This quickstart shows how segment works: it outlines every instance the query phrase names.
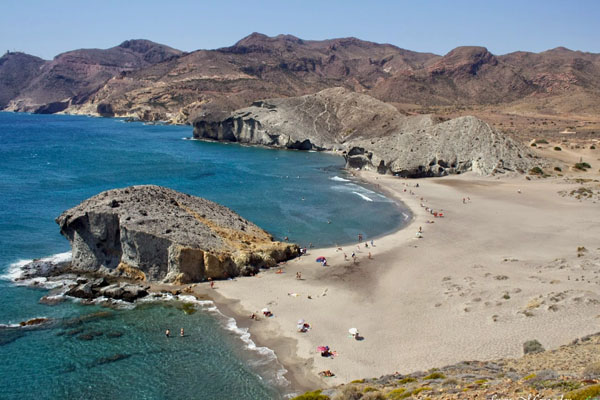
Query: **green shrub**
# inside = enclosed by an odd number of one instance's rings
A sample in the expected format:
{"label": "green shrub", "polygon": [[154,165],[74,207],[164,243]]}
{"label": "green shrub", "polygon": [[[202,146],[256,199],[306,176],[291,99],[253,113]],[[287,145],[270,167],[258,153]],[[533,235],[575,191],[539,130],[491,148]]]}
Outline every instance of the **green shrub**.
{"label": "green shrub", "polygon": [[543,174],[543,170],[539,167],[535,166],[537,167],[534,167],[528,172],[532,175],[541,175]]}
{"label": "green shrub", "polygon": [[567,392],[564,396],[565,399],[576,400],[589,400],[596,399],[600,398],[600,384],[595,384],[597,385],[592,385],[575,391]]}
{"label": "green shrub", "polygon": [[445,379],[446,377],[445,375],[439,372],[434,372],[430,374],[423,378],[425,380],[441,379]]}
{"label": "green shrub", "polygon": [[330,400],[329,396],[323,395],[321,394],[322,390],[315,390],[317,391],[307,392],[299,396],[293,398],[292,400]]}
{"label": "green shrub", "polygon": [[597,148],[593,145],[591,146],[590,147],[591,150],[595,150]]}
{"label": "green shrub", "polygon": [[554,149],[556,151],[561,151],[562,150],[561,147],[557,146],[555,146]]}
{"label": "green shrub", "polygon": [[589,163],[585,162],[579,162],[581,163],[576,163],[574,166],[574,168],[581,170],[586,170],[587,168],[591,168],[591,165]]}
{"label": "green shrub", "polygon": [[416,395],[420,393],[421,392],[425,391],[429,391],[434,390],[430,387],[424,386],[426,387],[421,387],[416,389],[412,391],[411,395]]}
{"label": "green shrub", "polygon": [[549,142],[547,140],[543,139],[538,139],[540,140],[536,140],[535,143],[540,144],[549,144]]}
{"label": "green shrub", "polygon": [[370,386],[368,386],[363,389],[363,393],[371,392],[379,390],[375,388]]}
{"label": "green shrub", "polygon": [[409,383],[416,382],[417,380],[416,378],[412,377],[406,377],[404,378],[399,380],[397,383],[401,385]]}
{"label": "green shrub", "polygon": [[394,400],[398,400],[403,399],[410,396],[411,392],[406,390],[406,388],[398,388],[389,392],[386,397],[389,399]]}
{"label": "green shrub", "polygon": [[554,167],[554,171],[560,172],[563,170],[559,167]]}
{"label": "green shrub", "polygon": [[533,147],[537,147],[537,144],[534,142],[533,144],[532,142],[530,146]]}
{"label": "green shrub", "polygon": [[354,380],[349,383],[354,384],[364,383],[365,380],[363,379],[357,379],[359,380]]}

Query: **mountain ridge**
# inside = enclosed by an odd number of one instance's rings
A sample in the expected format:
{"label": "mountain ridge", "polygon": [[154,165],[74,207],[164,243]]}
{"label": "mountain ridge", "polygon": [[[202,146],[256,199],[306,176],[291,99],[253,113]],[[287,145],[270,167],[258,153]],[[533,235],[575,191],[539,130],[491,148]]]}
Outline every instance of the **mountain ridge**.
{"label": "mountain ridge", "polygon": [[[158,120],[184,124],[211,113],[228,112],[251,105],[255,101],[269,98],[302,96],[333,87],[343,87],[359,93],[366,93],[382,101],[393,104],[404,113],[429,112],[429,108],[455,110],[484,108],[505,113],[538,113],[548,117],[576,112],[586,115],[597,115],[600,111],[600,54],[582,52],[559,47],[538,53],[520,51],[497,56],[483,46],[460,46],[443,55],[410,51],[393,45],[364,41],[353,37],[322,40],[305,40],[292,35],[269,36],[254,32],[230,46],[212,50],[198,50],[187,53],[144,40],[131,40],[106,50],[86,49],[63,53],[42,65],[41,77],[30,78],[27,84],[13,85],[0,100],[0,108],[14,111],[55,112],[130,117],[151,121]],[[149,42],[155,51],[142,52]],[[0,82],[6,75],[0,66]]]}

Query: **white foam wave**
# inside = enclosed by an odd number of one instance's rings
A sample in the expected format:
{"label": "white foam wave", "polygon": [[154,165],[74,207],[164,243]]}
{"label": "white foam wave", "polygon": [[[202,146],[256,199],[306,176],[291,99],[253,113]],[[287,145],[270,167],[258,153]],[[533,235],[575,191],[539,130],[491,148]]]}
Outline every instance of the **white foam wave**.
{"label": "white foam wave", "polygon": [[341,182],[350,182],[350,180],[342,178],[338,176],[333,176],[335,177],[328,178],[331,180]]}
{"label": "white foam wave", "polygon": [[391,200],[381,194],[374,191],[368,189],[362,186],[352,183],[348,183],[341,185],[335,185],[331,187],[334,190],[341,192],[346,192],[358,195],[365,201],[386,202],[391,202]]}
{"label": "white foam wave", "polygon": [[0,328],[18,328],[22,326],[19,324],[0,324]]}
{"label": "white foam wave", "polygon": [[[24,328],[22,329],[33,328],[39,326],[39,324],[29,325],[23,325],[20,323],[12,323],[8,322],[10,323],[4,324],[0,323],[0,329],[5,328]],[[49,320],[49,318],[44,316],[37,316],[39,317],[34,317],[23,320],[23,321],[40,320],[44,320],[44,322],[50,321]]]}
{"label": "white foam wave", "polygon": [[[65,286],[59,281],[49,281],[43,277],[26,280],[19,280],[22,276],[26,265],[34,261],[33,259],[23,259],[11,264],[10,264],[5,273],[0,275],[0,279],[11,281],[20,286],[28,286],[35,285],[50,289],[58,287]],[[47,257],[39,259],[38,261],[49,262],[57,264],[57,263],[68,262],[72,260],[72,254],[69,250],[68,252],[60,253]]]}
{"label": "white foam wave", "polygon": [[367,196],[355,191],[351,192],[357,195],[367,201],[372,202],[373,200]]}
{"label": "white foam wave", "polygon": [[402,213],[402,214],[404,218],[404,220],[405,220],[409,219],[409,215],[403,212]]}

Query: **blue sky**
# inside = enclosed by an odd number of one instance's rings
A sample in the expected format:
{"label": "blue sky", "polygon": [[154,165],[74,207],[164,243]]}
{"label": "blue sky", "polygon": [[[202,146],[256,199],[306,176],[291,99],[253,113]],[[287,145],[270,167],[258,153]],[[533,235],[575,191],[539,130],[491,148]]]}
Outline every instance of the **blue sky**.
{"label": "blue sky", "polygon": [[109,48],[129,39],[145,38],[186,51],[216,48],[231,45],[241,38],[255,31],[271,35],[286,33],[305,39],[321,39],[352,36],[381,43],[389,43],[411,50],[443,54],[460,45],[483,45],[495,54],[503,54],[518,50],[537,52],[560,46],[578,50],[600,53],[600,0],[519,0],[489,0],[469,1],[465,0],[331,1],[293,0],[270,1],[205,1],[103,0],[99,1],[73,0],[5,0],[0,7],[0,53],[9,50],[22,51],[49,59],[62,52],[79,48]]}

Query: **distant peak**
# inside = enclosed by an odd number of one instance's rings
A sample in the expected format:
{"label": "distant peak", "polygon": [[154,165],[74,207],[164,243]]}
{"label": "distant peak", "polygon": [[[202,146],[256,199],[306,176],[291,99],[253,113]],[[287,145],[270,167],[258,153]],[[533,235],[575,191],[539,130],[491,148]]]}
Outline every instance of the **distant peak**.
{"label": "distant peak", "polygon": [[258,32],[254,32],[238,41],[234,46],[245,46],[262,45],[271,43],[284,42],[291,42],[300,44],[303,43],[302,39],[289,34],[280,34],[276,36],[272,37],[266,35]]}
{"label": "distant peak", "polygon": [[572,50],[562,46],[561,46],[548,50],[547,51],[547,52],[552,53],[572,53],[576,52]]}

